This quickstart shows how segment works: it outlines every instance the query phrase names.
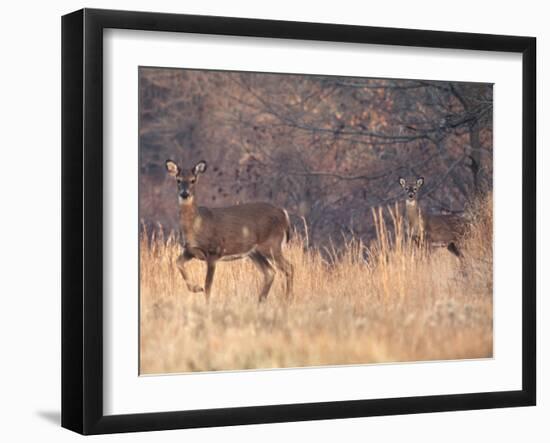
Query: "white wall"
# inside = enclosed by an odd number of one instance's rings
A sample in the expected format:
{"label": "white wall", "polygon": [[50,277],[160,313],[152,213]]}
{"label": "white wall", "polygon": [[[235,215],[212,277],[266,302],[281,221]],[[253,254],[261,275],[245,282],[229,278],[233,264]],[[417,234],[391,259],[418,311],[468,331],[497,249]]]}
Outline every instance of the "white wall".
{"label": "white wall", "polygon": [[[0,257],[1,261],[0,292],[3,301],[0,305],[0,435],[4,441],[31,441],[40,437],[42,441],[69,441],[82,438],[59,427],[60,391],[60,15],[84,6],[309,21],[537,36],[538,40],[538,146],[542,153],[544,122],[549,120],[550,95],[542,86],[543,73],[549,73],[550,35],[544,3],[535,1],[482,3],[468,0],[457,2],[428,1],[360,2],[349,0],[327,3],[284,0],[265,2],[206,0],[191,2],[128,0],[90,1],[6,2],[2,7],[0,88],[1,135],[0,190],[2,205],[0,220]],[[548,346],[550,327],[542,322],[549,303],[541,295],[549,290],[550,280],[547,272],[539,292],[539,407],[299,423],[122,435],[98,438],[139,441],[220,440],[246,442],[295,441],[299,439],[330,441],[335,439],[440,442],[481,441],[486,438],[495,441],[549,441],[550,389],[544,374],[550,369]],[[549,179],[542,176],[542,166],[550,174],[549,155],[539,155],[539,195],[545,195],[541,225],[549,222],[550,196]],[[539,252],[545,264],[538,269],[548,268],[549,254]],[[548,233],[538,240],[550,248]],[[545,102],[546,114],[541,111]]]}

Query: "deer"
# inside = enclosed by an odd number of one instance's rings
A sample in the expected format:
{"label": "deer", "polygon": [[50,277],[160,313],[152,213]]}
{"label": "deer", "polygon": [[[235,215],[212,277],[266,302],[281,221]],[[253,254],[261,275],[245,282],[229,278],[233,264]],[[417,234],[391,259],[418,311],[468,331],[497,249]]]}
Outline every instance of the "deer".
{"label": "deer", "polygon": [[[219,261],[228,261],[249,258],[263,275],[263,286],[259,295],[259,302],[263,302],[267,297],[273,282],[277,270],[281,271],[286,278],[286,294],[288,298],[292,294],[293,276],[293,265],[283,256],[282,249],[283,243],[290,241],[290,219],[287,211],[268,203],[246,203],[225,207],[206,207],[197,205],[196,190],[200,175],[207,171],[207,161],[201,160],[189,170],[185,170],[172,160],[168,159],[165,163],[168,174],[176,180],[179,206],[179,225],[183,240],[183,251],[176,261],[176,265],[187,287],[190,292],[204,292],[207,303],[210,298],[211,290],[216,266]],[[207,267],[204,287],[191,283],[185,266],[193,258],[206,262]]]}
{"label": "deer", "polygon": [[414,241],[418,243],[423,235],[428,246],[444,246],[453,254],[459,258],[463,258],[459,245],[460,240],[466,230],[466,221],[462,216],[451,214],[429,214],[422,211],[418,202],[418,192],[424,183],[424,177],[420,176],[413,180],[407,180],[403,178],[399,178],[399,182],[401,186],[406,194],[406,214],[410,231]]}

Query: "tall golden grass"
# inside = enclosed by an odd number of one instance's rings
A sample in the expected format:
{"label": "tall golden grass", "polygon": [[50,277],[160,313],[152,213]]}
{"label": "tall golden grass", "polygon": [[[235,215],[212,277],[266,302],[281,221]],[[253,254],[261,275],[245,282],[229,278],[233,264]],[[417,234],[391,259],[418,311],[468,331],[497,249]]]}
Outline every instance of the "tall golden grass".
{"label": "tall golden grass", "polygon": [[[492,356],[493,343],[492,266],[492,195],[475,204],[469,212],[470,230],[462,245],[464,257],[461,261],[444,249],[430,250],[417,246],[411,241],[404,221],[396,207],[375,209],[371,222],[376,225],[377,237],[369,246],[354,238],[344,239],[341,247],[317,249],[307,247],[307,238],[296,235],[283,251],[295,268],[294,297],[285,298],[282,276],[278,275],[266,302],[259,305],[257,298],[262,277],[248,260],[220,263],[217,268],[210,303],[206,303],[203,294],[189,294],[174,262],[182,250],[174,236],[142,234],[140,252],[140,373],[148,374],[200,371],[231,370],[433,360],[484,358]],[[188,268],[193,282],[204,283],[205,264],[192,260]]]}

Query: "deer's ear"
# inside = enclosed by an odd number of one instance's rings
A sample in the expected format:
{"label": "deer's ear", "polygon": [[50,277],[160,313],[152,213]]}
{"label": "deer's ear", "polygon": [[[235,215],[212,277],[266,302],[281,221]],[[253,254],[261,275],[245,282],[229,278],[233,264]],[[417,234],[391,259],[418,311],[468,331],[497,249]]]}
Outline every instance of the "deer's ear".
{"label": "deer's ear", "polygon": [[174,161],[170,160],[166,160],[165,164],[166,168],[167,171],[169,175],[175,177],[179,174],[180,170],[178,166]]}
{"label": "deer's ear", "polygon": [[207,168],[207,164],[206,161],[202,160],[195,165],[192,170],[192,173],[196,176],[201,173],[203,173],[205,172]]}
{"label": "deer's ear", "polygon": [[419,178],[418,176],[416,183],[418,188],[420,188],[424,183],[424,177],[420,176]]}
{"label": "deer's ear", "polygon": [[405,188],[406,186],[406,180],[403,178],[399,178],[399,182],[402,187]]}

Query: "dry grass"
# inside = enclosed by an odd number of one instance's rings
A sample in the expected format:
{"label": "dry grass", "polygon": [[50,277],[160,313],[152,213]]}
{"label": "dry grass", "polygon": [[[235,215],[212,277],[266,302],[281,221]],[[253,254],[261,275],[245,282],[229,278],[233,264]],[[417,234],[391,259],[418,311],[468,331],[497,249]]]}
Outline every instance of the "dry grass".
{"label": "dry grass", "polygon": [[[282,276],[278,275],[266,302],[258,305],[257,298],[261,282],[260,275],[248,260],[220,263],[217,267],[211,302],[207,305],[202,294],[191,294],[187,290],[173,262],[182,250],[174,238],[155,238],[149,243],[143,235],[141,246],[141,268],[140,369],[142,374],[309,366],[492,357],[492,195],[475,205],[470,214],[472,227],[464,244],[464,258],[462,263],[444,249],[429,252],[411,245],[402,219],[393,207],[373,211],[373,221],[377,226],[378,239],[368,247],[357,240],[347,240],[338,251],[331,248],[323,252],[305,247],[306,238],[295,238],[285,248],[285,254],[295,267],[295,293],[292,299],[286,299],[283,291]],[[202,284],[206,265],[194,260],[189,267],[193,281]]]}

